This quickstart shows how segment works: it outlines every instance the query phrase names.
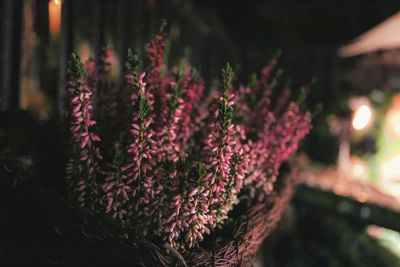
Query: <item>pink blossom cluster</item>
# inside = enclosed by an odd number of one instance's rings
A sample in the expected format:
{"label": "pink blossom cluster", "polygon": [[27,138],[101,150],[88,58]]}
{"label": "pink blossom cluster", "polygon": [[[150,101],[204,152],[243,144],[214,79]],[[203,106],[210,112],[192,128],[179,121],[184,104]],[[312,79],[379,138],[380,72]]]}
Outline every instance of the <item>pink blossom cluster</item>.
{"label": "pink blossom cluster", "polygon": [[[152,93],[149,97],[153,97],[153,94],[159,94],[160,104],[160,108],[163,109],[165,108],[165,92],[168,81],[161,78],[161,71],[164,59],[163,58],[165,48],[167,39],[167,34],[163,31],[164,25],[162,25],[159,33],[155,35],[151,41],[145,45],[146,57],[150,68],[148,72],[147,80],[148,84],[148,90]],[[150,98],[151,102],[154,99]]]}
{"label": "pink blossom cluster", "polygon": [[92,115],[93,108],[91,102],[92,92],[85,81],[82,62],[77,57],[73,56],[71,62],[74,66],[76,70],[73,77],[67,84],[67,91],[69,95],[70,118],[71,124],[70,128],[73,144],[73,156],[69,161],[67,167],[67,179],[71,194],[76,199],[80,206],[94,210],[98,208],[99,200],[98,178],[99,172],[99,161],[103,159],[96,144],[100,139],[92,127],[97,123],[92,119]]}
{"label": "pink blossom cluster", "polygon": [[[276,77],[271,79],[271,72],[276,64],[275,58],[268,67],[263,69],[261,76],[257,83],[247,87],[243,86],[239,89],[242,98],[238,99],[239,105],[239,116],[245,117],[245,122],[242,126],[240,135],[243,136],[241,139],[243,151],[243,156],[246,162],[246,168],[248,172],[244,180],[245,186],[252,186],[252,189],[262,188],[267,195],[272,192],[279,173],[279,169],[282,163],[288,159],[297,149],[300,142],[307,134],[311,128],[311,114],[301,110],[301,106],[290,100],[290,93],[287,89],[277,100],[276,103],[272,103],[271,99],[274,87],[276,86]],[[246,136],[253,136],[256,135],[257,139],[242,138]],[[253,103],[254,107],[252,109],[249,103]],[[253,99],[260,99],[254,103]],[[276,75],[280,76],[279,70]]]}
{"label": "pink blossom cluster", "polygon": [[184,101],[181,97],[177,95],[178,86],[175,82],[171,82],[169,86],[170,92],[166,93],[165,96],[169,105],[163,110],[161,115],[163,120],[165,123],[164,125],[160,125],[160,130],[157,137],[158,137],[159,146],[160,150],[158,152],[158,162],[165,160],[173,162],[177,162],[180,156],[184,156],[184,152],[183,148],[178,140],[178,128],[183,117]]}
{"label": "pink blossom cluster", "polygon": [[104,194],[105,202],[105,213],[111,215],[112,218],[118,222],[123,226],[129,225],[130,219],[127,213],[128,207],[130,203],[131,188],[128,183],[128,169],[132,166],[124,166],[123,164],[122,149],[121,145],[117,143],[115,146],[115,153],[114,158],[111,164],[108,164],[107,169],[104,173],[105,179],[102,187]]}
{"label": "pink blossom cluster", "polygon": [[[107,140],[115,145],[112,155],[103,160],[96,144],[101,139],[94,133],[91,102],[95,101],[92,92],[96,90],[96,83],[89,83],[83,67],[71,67],[73,75],[68,83],[70,98],[69,108],[71,112],[72,155],[68,169],[71,191],[79,204],[112,218],[125,228],[127,232],[144,239],[161,238],[175,249],[184,250],[194,246],[229,217],[229,213],[239,201],[240,196],[246,192],[256,192],[266,198],[273,192],[281,164],[290,158],[311,128],[311,115],[285,94],[277,104],[270,100],[278,81],[273,76],[279,76],[279,71],[274,71],[276,59],[262,71],[261,77],[248,86],[234,87],[233,82],[233,71],[228,64],[224,69],[219,89],[209,91],[210,98],[206,96],[202,78],[189,66],[161,70],[167,35],[161,31],[146,47],[147,68],[140,65],[138,58],[129,52],[125,88],[129,89],[129,129],[108,129],[121,132],[121,140]],[[107,121],[99,122],[99,127],[107,127]],[[106,75],[100,72],[95,75]],[[98,204],[97,208],[92,203]]]}
{"label": "pink blossom cluster", "polygon": [[204,83],[201,78],[196,76],[195,70],[189,66],[186,66],[185,72],[181,84],[182,94],[185,99],[182,110],[182,114],[187,114],[184,116],[182,116],[182,120],[177,131],[178,137],[184,149],[187,149],[190,141],[194,132],[198,131],[200,126],[196,119],[200,119],[199,108],[196,109],[196,104],[200,99],[203,94],[204,90]]}
{"label": "pink blossom cluster", "polygon": [[[156,167],[156,160],[158,149],[155,139],[157,133],[151,127],[154,123],[149,110],[152,103],[150,94],[146,89],[146,84],[144,80],[145,72],[140,75],[137,86],[138,91],[133,93],[131,97],[132,105],[137,108],[137,113],[133,117],[131,128],[132,139],[129,145],[128,154],[131,158],[133,165],[130,171],[131,195],[133,200],[130,204],[128,211],[128,216],[133,217],[141,227],[145,226],[149,223],[149,219],[152,215],[154,211],[151,201],[154,200],[159,191],[156,187],[156,178],[153,171]],[[147,227],[143,227],[143,235],[147,235]]]}

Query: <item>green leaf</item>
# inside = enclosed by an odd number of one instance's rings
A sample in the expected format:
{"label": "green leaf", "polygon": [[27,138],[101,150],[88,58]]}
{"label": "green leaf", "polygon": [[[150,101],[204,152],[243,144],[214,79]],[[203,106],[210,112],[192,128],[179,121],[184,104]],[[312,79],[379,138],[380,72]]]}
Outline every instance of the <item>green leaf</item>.
{"label": "green leaf", "polygon": [[125,65],[126,67],[129,71],[138,73],[139,68],[141,64],[138,53],[134,53],[130,48],[128,48],[128,52],[127,61]]}
{"label": "green leaf", "polygon": [[230,89],[232,85],[232,81],[234,73],[232,68],[229,63],[226,63],[225,67],[222,70],[222,89],[224,94]]}
{"label": "green leaf", "polygon": [[80,57],[73,53],[72,52],[70,59],[67,64],[67,74],[71,76],[74,79],[79,79],[84,73],[84,69],[83,64],[80,58]]}

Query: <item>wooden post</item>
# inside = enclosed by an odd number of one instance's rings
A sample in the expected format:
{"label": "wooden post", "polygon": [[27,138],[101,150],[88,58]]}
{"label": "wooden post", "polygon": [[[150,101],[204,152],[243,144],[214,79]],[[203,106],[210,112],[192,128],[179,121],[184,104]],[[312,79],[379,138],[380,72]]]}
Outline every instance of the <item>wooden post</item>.
{"label": "wooden post", "polygon": [[119,44],[118,49],[118,53],[120,61],[120,71],[118,79],[118,84],[122,84],[124,80],[125,74],[124,76],[125,70],[125,65],[127,58],[128,40],[129,32],[128,23],[128,18],[130,10],[129,7],[130,7],[129,2],[128,4],[126,0],[121,0],[119,3],[118,7],[118,11],[117,11],[119,15],[118,22],[118,40]]}
{"label": "wooden post", "polygon": [[64,100],[65,90],[66,76],[67,62],[73,50],[74,37],[73,32],[74,24],[73,17],[73,9],[74,5],[73,0],[64,0],[62,6],[62,11],[60,41],[60,51],[59,74],[59,79],[57,97],[57,108],[60,115],[64,114],[63,113]]}
{"label": "wooden post", "polygon": [[0,94],[1,92],[0,101],[1,110],[16,110],[19,108],[20,90],[20,65],[22,25],[23,16],[22,7],[22,0],[3,0],[1,14],[3,19],[1,33],[3,37],[1,61],[0,74]]}
{"label": "wooden post", "polygon": [[94,8],[94,34],[93,32],[94,52],[97,57],[105,45],[105,24],[106,26],[105,18],[106,20],[105,12],[106,4],[105,0],[97,0],[93,2]]}

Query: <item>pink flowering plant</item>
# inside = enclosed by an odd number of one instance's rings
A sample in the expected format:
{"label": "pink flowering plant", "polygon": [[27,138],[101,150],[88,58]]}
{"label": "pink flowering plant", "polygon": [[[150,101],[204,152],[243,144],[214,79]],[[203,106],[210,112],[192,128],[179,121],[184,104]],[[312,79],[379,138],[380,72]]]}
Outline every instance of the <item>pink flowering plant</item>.
{"label": "pink flowering plant", "polygon": [[[287,94],[273,98],[279,71],[274,71],[275,59],[261,72],[261,76],[249,85],[235,86],[234,73],[229,64],[224,67],[218,89],[205,90],[204,81],[190,65],[169,67],[164,64],[164,50],[168,36],[161,30],[145,48],[147,64],[141,64],[139,57],[128,50],[124,85],[120,87],[111,87],[107,81],[108,67],[106,49],[99,60],[83,64],[77,56],[72,56],[69,66],[69,80],[67,84],[71,139],[70,158],[67,165],[67,182],[71,199],[78,205],[95,213],[108,216],[135,238],[151,240],[155,238],[162,240],[178,251],[184,251],[195,246],[214,230],[225,222],[230,212],[245,195],[259,199],[266,199],[273,193],[280,167],[297,149],[301,141],[311,128],[311,116],[301,105],[290,100]],[[98,132],[109,132],[102,141]],[[102,107],[100,112],[108,112],[102,115],[97,113],[98,102]],[[271,99],[277,99],[277,104],[273,105]],[[98,126],[94,118],[99,120]]]}

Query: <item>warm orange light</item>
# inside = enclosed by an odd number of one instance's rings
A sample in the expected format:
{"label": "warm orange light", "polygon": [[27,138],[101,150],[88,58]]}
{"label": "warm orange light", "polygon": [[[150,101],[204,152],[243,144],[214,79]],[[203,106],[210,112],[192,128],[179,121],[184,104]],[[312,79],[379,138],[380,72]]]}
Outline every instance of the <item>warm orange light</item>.
{"label": "warm orange light", "polygon": [[386,121],[389,131],[394,134],[395,137],[400,139],[400,95],[394,97],[393,101],[393,105],[389,110],[386,117],[387,123]]}
{"label": "warm orange light", "polygon": [[372,111],[370,107],[368,105],[364,104],[360,106],[356,111],[353,118],[352,123],[353,128],[357,130],[361,130],[367,127],[371,121],[372,117]]}
{"label": "warm orange light", "polygon": [[58,36],[60,31],[61,25],[61,13],[62,1],[60,0],[51,0],[48,5],[49,17],[49,27],[51,36],[53,40],[57,39]]}
{"label": "warm orange light", "polygon": [[350,160],[348,177],[356,180],[365,181],[368,179],[370,170],[368,164],[360,158],[353,156],[352,156]]}

